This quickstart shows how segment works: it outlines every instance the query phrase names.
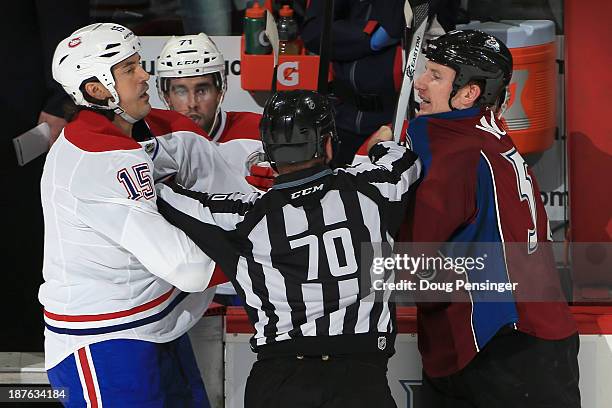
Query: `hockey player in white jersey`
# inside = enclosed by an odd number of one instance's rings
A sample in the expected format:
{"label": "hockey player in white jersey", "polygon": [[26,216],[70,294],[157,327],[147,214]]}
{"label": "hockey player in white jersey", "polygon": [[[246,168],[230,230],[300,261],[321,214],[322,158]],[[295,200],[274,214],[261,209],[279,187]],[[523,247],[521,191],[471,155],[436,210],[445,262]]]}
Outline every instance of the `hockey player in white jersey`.
{"label": "hockey player in white jersey", "polygon": [[76,31],[57,46],[53,61],[53,76],[81,109],[65,128],[47,156],[41,183],[42,202],[45,221],[44,281],[39,293],[45,316],[45,363],[51,385],[55,388],[67,388],[69,396],[66,406],[118,407],[208,406],[206,394],[186,331],[197,322],[209,304],[213,292],[204,290],[220,281],[213,272],[215,265],[183,232],[166,222],[157,211],[154,180],[173,174],[176,181],[186,186],[214,190],[231,185],[242,192],[251,190],[241,175],[234,173],[197,126],[178,113],[151,109],[147,93],[148,74],[140,65],[140,40],[128,29],[115,23],[91,24]]}
{"label": "hockey player in white jersey", "polygon": [[160,98],[169,109],[177,111],[190,118],[209,135],[210,140],[218,144],[223,155],[238,172],[243,173],[251,184],[258,188],[266,190],[271,187],[273,180],[273,172],[269,166],[261,165],[264,157],[259,131],[260,113],[227,111],[222,109],[222,104],[227,88],[225,61],[223,55],[214,42],[204,32],[199,34],[173,37],[167,41],[156,61],[157,87]]}

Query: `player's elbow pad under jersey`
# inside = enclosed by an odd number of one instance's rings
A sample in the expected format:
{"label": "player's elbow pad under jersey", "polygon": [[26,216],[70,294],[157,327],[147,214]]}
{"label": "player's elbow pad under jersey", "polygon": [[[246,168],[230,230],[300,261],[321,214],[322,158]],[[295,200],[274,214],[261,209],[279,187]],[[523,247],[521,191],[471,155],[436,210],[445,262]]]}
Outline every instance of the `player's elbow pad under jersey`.
{"label": "player's elbow pad under jersey", "polygon": [[212,261],[210,262],[204,262],[180,264],[164,278],[166,280],[180,290],[184,292],[199,292],[205,290],[209,285],[215,265]]}

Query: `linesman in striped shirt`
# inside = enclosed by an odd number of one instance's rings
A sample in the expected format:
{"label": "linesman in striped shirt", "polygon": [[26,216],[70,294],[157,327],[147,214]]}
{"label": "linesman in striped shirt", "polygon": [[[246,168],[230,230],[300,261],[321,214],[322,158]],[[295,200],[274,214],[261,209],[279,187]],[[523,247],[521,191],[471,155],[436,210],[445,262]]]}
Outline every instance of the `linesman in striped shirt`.
{"label": "linesman in striped shirt", "polygon": [[177,186],[158,186],[158,209],[169,221],[185,231],[195,243],[218,263],[230,279],[244,302],[249,318],[255,329],[250,346],[259,355],[246,384],[245,407],[395,407],[386,377],[388,359],[394,352],[395,328],[395,309],[389,298],[390,293],[371,290],[370,274],[375,242],[391,247],[420,173],[420,162],[414,153],[392,141],[389,129],[384,128],[372,137],[369,152],[371,162],[347,168],[330,168],[330,162],[338,142],[332,109],[326,97],[311,91],[293,91],[274,94],[266,105],[260,127],[265,153],[278,175],[271,190],[266,193],[209,194],[190,191]]}

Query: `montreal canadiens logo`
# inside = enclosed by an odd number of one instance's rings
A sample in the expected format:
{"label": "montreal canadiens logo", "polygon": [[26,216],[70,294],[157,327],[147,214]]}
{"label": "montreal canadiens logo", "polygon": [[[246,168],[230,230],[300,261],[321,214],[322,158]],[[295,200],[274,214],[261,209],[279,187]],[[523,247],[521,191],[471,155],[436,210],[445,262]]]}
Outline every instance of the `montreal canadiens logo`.
{"label": "montreal canadiens logo", "polygon": [[76,38],[71,39],[68,45],[71,48],[73,48],[81,44],[81,42],[82,42],[80,37],[76,37]]}

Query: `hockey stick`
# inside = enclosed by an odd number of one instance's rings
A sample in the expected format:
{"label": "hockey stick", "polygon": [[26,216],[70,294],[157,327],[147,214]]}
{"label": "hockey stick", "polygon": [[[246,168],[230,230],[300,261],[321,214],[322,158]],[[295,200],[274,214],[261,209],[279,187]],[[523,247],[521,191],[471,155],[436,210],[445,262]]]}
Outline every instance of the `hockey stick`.
{"label": "hockey stick", "polygon": [[[394,140],[399,143],[404,120],[405,120],[410,101],[410,97],[413,91],[414,74],[423,44],[423,40],[428,20],[429,7],[428,0],[412,0],[412,7],[409,0],[406,0],[404,7],[404,14],[406,22],[406,38],[404,44],[406,59],[406,64],[397,104],[395,110],[394,117],[392,125]],[[406,44],[410,44],[410,52],[408,53],[406,48]]]}
{"label": "hockey stick", "polygon": [[326,0],[325,4],[323,26],[320,42],[319,57],[319,63],[318,78],[317,91],[322,94],[328,94],[328,89],[329,63],[330,63],[332,44],[332,33],[331,29],[333,18],[334,4],[334,0]]}
{"label": "hockey stick", "polygon": [[273,55],[274,65],[272,78],[271,91],[273,93],[275,93],[277,89],[277,77],[279,54],[279,39],[277,26],[274,17],[272,13],[268,10],[266,13],[266,25],[265,32],[272,47],[273,51]]}

